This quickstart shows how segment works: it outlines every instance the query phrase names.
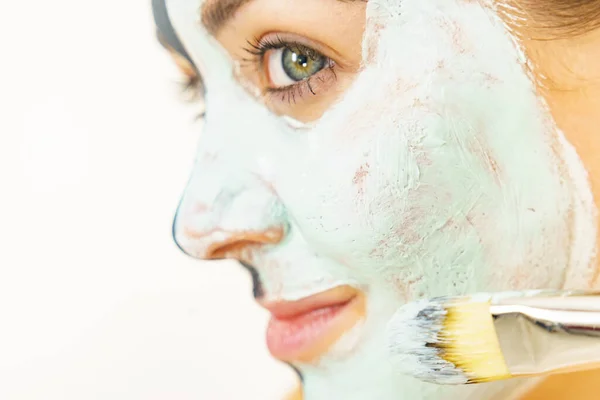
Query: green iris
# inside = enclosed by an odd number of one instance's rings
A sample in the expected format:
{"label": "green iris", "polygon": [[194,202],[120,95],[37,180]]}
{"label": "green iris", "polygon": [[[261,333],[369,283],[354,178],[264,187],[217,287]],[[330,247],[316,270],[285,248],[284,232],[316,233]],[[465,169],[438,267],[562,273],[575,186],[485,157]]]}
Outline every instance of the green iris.
{"label": "green iris", "polygon": [[310,54],[311,52],[298,48],[286,48],[283,50],[282,57],[282,66],[287,76],[294,81],[301,81],[307,79],[325,67],[326,61],[326,57],[318,54]]}

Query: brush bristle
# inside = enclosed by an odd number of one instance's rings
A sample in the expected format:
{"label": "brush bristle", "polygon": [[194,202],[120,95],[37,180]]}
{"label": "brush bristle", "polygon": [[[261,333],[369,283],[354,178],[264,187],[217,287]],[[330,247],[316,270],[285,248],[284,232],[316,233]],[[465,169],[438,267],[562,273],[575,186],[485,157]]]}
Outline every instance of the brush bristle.
{"label": "brush bristle", "polygon": [[493,321],[489,308],[489,300],[466,298],[444,298],[427,301],[423,300],[405,305],[394,316],[388,325],[389,345],[393,363],[400,372],[411,375],[421,380],[439,384],[461,384],[485,382],[508,378],[510,374],[504,360],[494,327]]}
{"label": "brush bristle", "polygon": [[436,345],[440,350],[439,356],[464,372],[471,384],[509,378],[510,372],[507,367],[500,346],[489,307],[489,302],[464,301],[446,305],[446,317],[443,323],[443,328],[438,334],[439,341]]}
{"label": "brush bristle", "polygon": [[440,357],[440,350],[434,345],[438,343],[438,334],[443,329],[447,312],[441,305],[423,300],[407,304],[397,311],[390,321],[387,328],[389,352],[391,356],[390,360],[395,370],[403,374],[412,376],[423,381],[441,384],[463,384],[468,383],[468,379],[461,370],[457,368],[451,363]]}

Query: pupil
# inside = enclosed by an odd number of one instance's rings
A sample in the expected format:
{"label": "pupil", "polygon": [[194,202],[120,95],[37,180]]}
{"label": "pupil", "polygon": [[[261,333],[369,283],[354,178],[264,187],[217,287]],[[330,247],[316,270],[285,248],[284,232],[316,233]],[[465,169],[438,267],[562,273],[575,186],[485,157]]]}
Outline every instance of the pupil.
{"label": "pupil", "polygon": [[306,68],[308,65],[308,57],[303,55],[300,55],[298,58],[298,63],[304,68]]}
{"label": "pupil", "polygon": [[292,61],[300,66],[300,67],[305,68],[308,66],[308,61],[309,63],[308,56],[302,54],[294,53],[296,52],[292,53]]}

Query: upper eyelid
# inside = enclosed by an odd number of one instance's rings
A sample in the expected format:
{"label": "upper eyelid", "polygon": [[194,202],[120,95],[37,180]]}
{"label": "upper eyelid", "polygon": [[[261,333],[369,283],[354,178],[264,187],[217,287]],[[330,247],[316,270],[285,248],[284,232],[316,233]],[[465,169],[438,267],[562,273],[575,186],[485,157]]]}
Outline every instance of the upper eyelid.
{"label": "upper eyelid", "polygon": [[276,37],[274,41],[260,41],[255,38],[256,42],[247,41],[247,43],[250,48],[244,47],[245,51],[255,56],[263,56],[268,50],[273,49],[279,49],[286,48],[297,47],[306,52],[311,57],[321,56],[330,59],[327,55],[323,54],[318,50],[313,48],[308,45],[295,41],[290,41]]}
{"label": "upper eyelid", "polygon": [[288,32],[274,32],[272,31],[261,35],[253,37],[251,40],[256,44],[267,41],[267,42],[280,41],[305,47],[310,49],[321,55],[330,59],[343,69],[348,68],[353,64],[334,48],[328,46],[320,41],[309,38],[300,33]]}

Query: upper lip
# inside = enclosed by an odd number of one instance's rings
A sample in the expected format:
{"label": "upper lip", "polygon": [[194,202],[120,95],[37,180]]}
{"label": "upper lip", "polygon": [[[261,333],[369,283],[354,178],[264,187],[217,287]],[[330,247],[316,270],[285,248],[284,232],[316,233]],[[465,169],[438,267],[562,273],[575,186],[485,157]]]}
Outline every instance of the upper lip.
{"label": "upper lip", "polygon": [[308,297],[295,301],[259,301],[260,305],[271,313],[274,318],[281,319],[292,318],[318,309],[347,304],[357,296],[357,291],[348,287],[339,287]]}

